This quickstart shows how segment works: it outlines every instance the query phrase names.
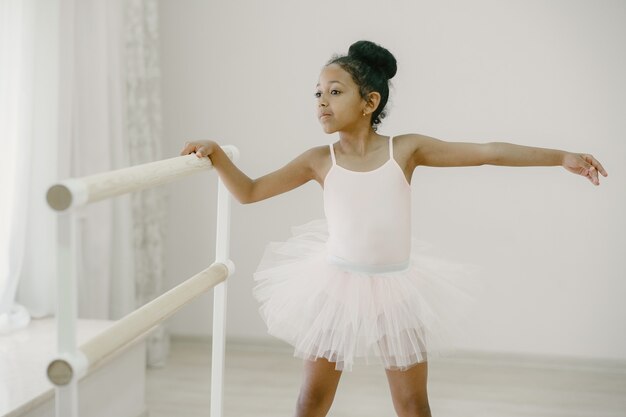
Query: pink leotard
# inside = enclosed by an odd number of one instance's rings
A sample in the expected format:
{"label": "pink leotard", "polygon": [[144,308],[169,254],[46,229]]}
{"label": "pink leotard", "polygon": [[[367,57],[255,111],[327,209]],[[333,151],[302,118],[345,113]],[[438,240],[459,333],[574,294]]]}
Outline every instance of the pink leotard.
{"label": "pink leotard", "polygon": [[408,268],[411,246],[411,202],[410,187],[401,168],[393,157],[393,137],[389,137],[389,160],[381,166],[371,171],[361,172],[349,170],[338,165],[332,143],[330,147],[332,165],[324,181],[324,207],[328,225],[329,238],[327,243],[328,257],[330,262],[358,272],[377,273],[402,270]]}

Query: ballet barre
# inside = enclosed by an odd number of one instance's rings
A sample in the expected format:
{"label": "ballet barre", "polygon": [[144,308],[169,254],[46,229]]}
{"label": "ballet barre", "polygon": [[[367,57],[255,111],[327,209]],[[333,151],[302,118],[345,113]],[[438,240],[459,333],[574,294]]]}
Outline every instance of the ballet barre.
{"label": "ballet barre", "polygon": [[[137,340],[200,295],[212,289],[214,293],[213,340],[211,373],[211,417],[222,417],[225,344],[226,280],[234,271],[234,265],[229,258],[230,220],[230,195],[222,181],[218,179],[216,246],[215,261],[207,268],[150,302],[130,313],[90,340],[78,347],[76,341],[77,297],[76,244],[76,211],[86,204],[171,182],[190,175],[213,168],[210,159],[187,155],[79,178],[70,178],[51,186],[46,195],[49,206],[58,213],[57,322],[57,356],[50,361],[47,370],[48,379],[55,385],[56,417],[78,417],[78,405],[77,384],[80,379]],[[233,161],[240,155],[236,147],[224,145],[223,150]]]}
{"label": "ballet barre", "polygon": [[[97,174],[81,178],[75,178],[67,179],[50,187],[47,193],[47,201],[50,207],[57,211],[62,211],[131,192],[160,185],[212,168],[210,158],[199,158],[191,154],[145,164]],[[240,156],[236,147],[224,145],[223,149],[231,160],[236,160]]]}

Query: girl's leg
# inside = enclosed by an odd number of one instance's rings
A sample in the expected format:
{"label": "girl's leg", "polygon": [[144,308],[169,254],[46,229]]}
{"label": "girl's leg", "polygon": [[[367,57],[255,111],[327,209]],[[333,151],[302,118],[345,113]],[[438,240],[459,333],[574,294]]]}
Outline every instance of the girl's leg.
{"label": "girl's leg", "polygon": [[341,371],[335,370],[335,364],[325,359],[321,358],[314,361],[304,360],[304,374],[296,410],[296,417],[324,417],[331,407],[341,375]]}
{"label": "girl's leg", "polygon": [[431,417],[427,393],[427,362],[422,362],[404,371],[386,370],[387,377],[395,410],[399,417]]}

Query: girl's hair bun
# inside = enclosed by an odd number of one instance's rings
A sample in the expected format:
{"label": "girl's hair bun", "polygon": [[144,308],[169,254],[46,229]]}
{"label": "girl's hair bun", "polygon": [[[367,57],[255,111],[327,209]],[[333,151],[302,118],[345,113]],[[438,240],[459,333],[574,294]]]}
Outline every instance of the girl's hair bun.
{"label": "girl's hair bun", "polygon": [[363,62],[374,68],[381,70],[385,75],[389,79],[393,78],[397,71],[397,63],[395,57],[385,48],[375,43],[365,40],[361,40],[354,43],[349,47],[348,56]]}

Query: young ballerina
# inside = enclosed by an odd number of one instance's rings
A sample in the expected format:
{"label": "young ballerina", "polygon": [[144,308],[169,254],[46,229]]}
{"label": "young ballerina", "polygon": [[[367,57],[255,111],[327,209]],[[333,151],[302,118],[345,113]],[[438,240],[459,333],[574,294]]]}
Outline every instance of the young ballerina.
{"label": "young ballerina", "polygon": [[293,344],[297,356],[304,358],[304,376],[296,406],[296,416],[325,416],[331,407],[342,370],[350,370],[355,358],[375,358],[384,364],[397,416],[431,416],[427,388],[427,357],[443,344],[448,330],[444,319],[463,300],[463,294],[455,285],[455,280],[463,275],[463,269],[425,256],[410,238],[410,182],[415,168],[420,165],[439,167],[476,166],[486,164],[508,166],[560,166],[599,185],[598,173],[608,176],[601,164],[592,155],[502,143],[451,143],[417,134],[385,136],[377,132],[389,95],[389,80],[396,74],[396,60],[387,49],[367,41],[359,41],[350,46],[348,55],[333,58],[321,71],[315,93],[318,119],[325,133],[338,133],[339,140],[332,145],[316,147],[306,151],[283,167],[253,181],[236,167],[214,141],[187,142],[181,153],[209,157],[230,192],[242,203],[253,203],[291,190],[313,180],[322,185],[326,222],[318,221],[294,229],[294,236],[286,242],[270,244],[255,275],[255,295],[261,304],[261,312],[270,333]]}

